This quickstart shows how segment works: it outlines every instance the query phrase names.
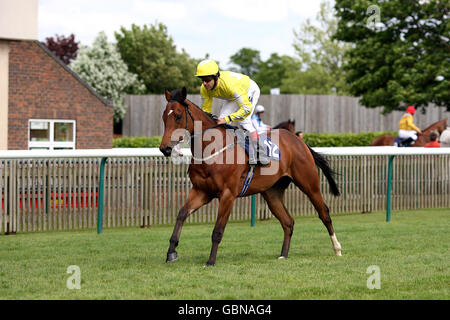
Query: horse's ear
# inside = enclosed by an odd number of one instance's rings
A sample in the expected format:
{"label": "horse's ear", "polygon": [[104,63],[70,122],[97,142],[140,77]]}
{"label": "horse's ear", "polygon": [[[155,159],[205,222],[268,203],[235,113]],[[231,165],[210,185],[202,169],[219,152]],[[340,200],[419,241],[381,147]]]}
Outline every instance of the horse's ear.
{"label": "horse's ear", "polygon": [[169,101],[172,97],[171,98],[171,94],[166,88],[165,92],[165,96],[167,101]]}
{"label": "horse's ear", "polygon": [[181,91],[181,99],[184,101],[186,99],[187,95],[187,91],[186,87],[183,87]]}

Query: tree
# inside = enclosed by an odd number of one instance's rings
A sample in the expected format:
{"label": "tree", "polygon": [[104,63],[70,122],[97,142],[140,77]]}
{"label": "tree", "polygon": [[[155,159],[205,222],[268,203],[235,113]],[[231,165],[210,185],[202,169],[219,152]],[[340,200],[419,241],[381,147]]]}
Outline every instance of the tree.
{"label": "tree", "polygon": [[230,57],[230,62],[237,67],[231,67],[230,70],[238,72],[247,75],[252,78],[259,71],[261,63],[260,52],[256,50],[249,48],[242,48],[236,53]]}
{"label": "tree", "polygon": [[335,7],[339,20],[338,28],[335,38],[350,43],[354,46],[348,51],[348,60],[345,67],[347,74],[346,79],[350,86],[350,91],[353,95],[362,97],[360,102],[367,107],[372,108],[383,106],[383,112],[388,113],[394,110],[404,110],[405,106],[411,104],[424,109],[430,102],[440,106],[445,106],[450,111],[450,75],[449,16],[450,2],[437,0],[406,0],[377,2],[376,6],[372,5],[374,1],[362,0],[355,1],[345,0],[336,0]]}
{"label": "tree", "polygon": [[122,59],[114,43],[108,43],[106,33],[100,32],[93,43],[92,48],[84,47],[80,48],[80,51],[76,60],[72,62],[71,67],[80,77],[90,85],[102,96],[113,101],[114,107],[114,122],[117,123],[125,116],[126,108],[123,99],[125,93],[142,93],[145,89],[143,84],[136,75],[129,72],[127,66]]}
{"label": "tree", "polygon": [[[270,57],[266,61],[262,61],[259,66],[259,71],[255,74],[253,79],[257,82],[260,87],[262,93],[266,94],[270,93],[270,88],[282,88],[282,84],[284,80],[288,75],[291,70],[296,70],[300,69],[300,65],[299,61],[295,58],[286,55],[280,56],[276,53],[272,53]],[[282,93],[291,93],[290,89],[283,87]]]}
{"label": "tree", "polygon": [[128,66],[130,71],[138,75],[146,87],[146,93],[155,93],[160,94],[164,92],[164,89],[171,89],[180,88],[186,86],[189,92],[199,92],[200,82],[194,77],[196,68],[199,61],[190,57],[184,50],[178,52],[172,38],[168,35],[167,28],[163,23],[153,25],[140,27],[133,24],[130,31],[121,26],[120,33],[116,32],[115,35],[119,51],[123,59]]}
{"label": "tree", "polygon": [[325,94],[334,94],[333,88],[335,88],[335,82],[328,72],[321,65],[314,63],[308,69],[304,71],[297,69],[291,69],[286,72],[286,77],[282,80],[281,90],[283,93],[300,94],[312,94],[316,95]]}
{"label": "tree", "polygon": [[309,18],[300,27],[298,31],[294,30],[294,47],[301,63],[302,69],[291,70],[290,75],[290,79],[286,80],[285,87],[289,87],[291,91],[295,89],[295,83],[299,84],[298,93],[317,94],[329,94],[334,92],[338,94],[346,94],[348,90],[345,80],[345,73],[343,67],[345,56],[345,52],[349,49],[350,45],[342,41],[339,41],[333,38],[336,31],[338,22],[336,18],[333,14],[332,7],[328,2],[325,1],[320,4],[320,10],[316,18],[320,26],[313,25]]}
{"label": "tree", "polygon": [[79,46],[79,42],[76,42],[74,34],[69,35],[71,36],[66,37],[62,35],[57,35],[56,33],[55,37],[47,37],[44,45],[52,52],[63,62],[67,65],[73,60],[77,57]]}

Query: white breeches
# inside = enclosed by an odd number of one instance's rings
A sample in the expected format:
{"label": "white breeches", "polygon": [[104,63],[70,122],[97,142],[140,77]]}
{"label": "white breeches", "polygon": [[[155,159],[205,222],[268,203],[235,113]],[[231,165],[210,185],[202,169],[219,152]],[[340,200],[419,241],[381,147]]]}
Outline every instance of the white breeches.
{"label": "white breeches", "polygon": [[[256,131],[254,127],[251,119],[260,96],[260,90],[258,86],[254,81],[250,79],[250,86],[247,92],[249,100],[252,106],[252,110],[247,116],[246,118],[240,121],[233,121],[230,125],[238,124],[244,129],[250,132],[250,133]],[[237,111],[239,107],[235,101],[226,101],[222,106],[220,112],[219,118],[224,118]]]}
{"label": "white breeches", "polygon": [[417,132],[413,130],[405,130],[401,129],[398,131],[398,135],[401,139],[405,139],[410,138],[414,140],[415,142],[417,139]]}

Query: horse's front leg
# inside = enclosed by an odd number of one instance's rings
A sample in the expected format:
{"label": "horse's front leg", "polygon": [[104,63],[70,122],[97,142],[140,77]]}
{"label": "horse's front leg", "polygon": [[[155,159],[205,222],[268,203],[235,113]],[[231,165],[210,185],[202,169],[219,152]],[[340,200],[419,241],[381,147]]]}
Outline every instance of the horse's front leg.
{"label": "horse's front leg", "polygon": [[172,235],[170,239],[170,245],[167,253],[167,257],[166,262],[171,262],[177,260],[177,253],[175,249],[178,245],[181,233],[182,227],[187,217],[192,213],[198,209],[205,204],[211,201],[211,197],[203,191],[194,188],[190,190],[187,201],[184,205],[180,210],[178,214],[176,223]]}
{"label": "horse's front leg", "polygon": [[219,244],[221,241],[224,233],[225,227],[229,218],[231,211],[235,198],[232,194],[230,190],[225,190],[222,194],[219,200],[219,207],[218,214],[215,226],[212,235],[212,246],[210,256],[208,262],[207,260],[206,266],[213,266],[216,261],[216,257]]}

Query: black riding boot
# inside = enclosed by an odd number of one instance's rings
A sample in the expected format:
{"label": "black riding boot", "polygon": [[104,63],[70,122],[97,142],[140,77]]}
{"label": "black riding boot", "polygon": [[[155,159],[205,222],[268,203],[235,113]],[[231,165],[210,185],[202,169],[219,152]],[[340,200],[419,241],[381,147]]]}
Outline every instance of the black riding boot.
{"label": "black riding boot", "polygon": [[407,138],[406,140],[402,141],[402,145],[405,147],[410,147],[410,145],[415,141],[411,138]]}

